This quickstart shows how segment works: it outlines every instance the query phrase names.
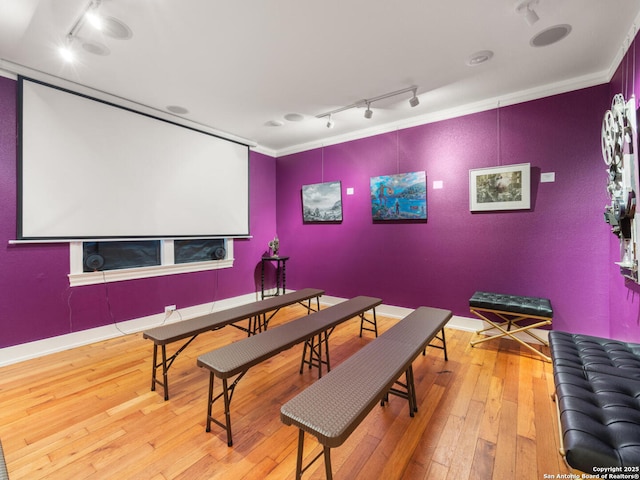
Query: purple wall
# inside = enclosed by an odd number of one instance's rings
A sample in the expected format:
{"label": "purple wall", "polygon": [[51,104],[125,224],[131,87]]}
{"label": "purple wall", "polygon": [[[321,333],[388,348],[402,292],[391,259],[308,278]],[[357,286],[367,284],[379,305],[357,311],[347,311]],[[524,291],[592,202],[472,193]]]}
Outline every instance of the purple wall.
{"label": "purple wall", "polygon": [[256,269],[269,241],[275,234],[275,159],[251,151],[250,158],[251,196],[250,200],[252,240],[235,240],[234,248],[236,261],[233,268],[206,272],[173,275],[148,279],[70,288],[68,283],[69,263],[69,244],[37,245],[9,245],[8,241],[16,236],[16,81],[0,77],[0,199],[2,206],[0,213],[0,305],[0,347],[18,344],[163,312],[165,305],[174,304],[181,308],[250,293],[256,290]]}
{"label": "purple wall", "polygon": [[[69,258],[68,245],[8,245],[15,236],[16,186],[16,81],[0,77],[0,266],[2,273],[0,280],[0,347],[22,343],[161,312],[165,305],[174,303],[180,308],[249,293],[257,290],[259,259],[276,232],[281,239],[281,253],[292,257],[287,266],[287,281],[290,288],[323,287],[329,295],[348,297],[362,294],[380,296],[386,304],[409,307],[428,305],[448,308],[458,315],[469,316],[468,298],[477,289],[550,297],[555,311],[554,328],[640,342],[640,287],[623,279],[613,263],[618,257],[618,245],[601,213],[608,202],[605,192],[606,174],[600,151],[601,119],[614,93],[623,92],[628,97],[640,83],[640,74],[632,74],[633,65],[640,70],[640,59],[626,55],[610,84],[534,101],[291,155],[277,160],[251,151],[251,239],[235,241],[236,265],[231,269],[72,288],[68,287]],[[468,169],[530,162],[532,167],[532,209],[528,211],[469,213]],[[424,223],[373,224],[370,210],[369,177],[419,170],[427,171],[428,222]],[[334,225],[302,225],[301,185],[336,180],[342,181],[344,222]],[[556,183],[539,183],[541,172],[556,172]],[[443,181],[444,189],[433,189],[434,180]],[[355,195],[346,196],[346,187],[354,187]]]}
{"label": "purple wall", "polygon": [[[604,85],[552,97],[358,140],[277,159],[277,226],[284,251],[292,257],[288,266],[297,287],[310,286],[326,289],[327,294],[343,297],[365,294],[381,297],[386,304],[410,307],[425,305],[448,308],[458,315],[469,316],[468,299],[477,290],[549,297],[555,309],[554,329],[609,336],[610,229],[603,221],[603,208],[607,201],[605,170],[600,151],[601,117],[609,101],[609,87]],[[469,213],[469,169],[529,162],[532,168],[532,209],[528,211]],[[369,177],[421,170],[427,171],[428,223],[374,224],[371,219]],[[301,185],[342,180],[343,198],[343,223],[334,225],[303,224],[301,216]],[[539,183],[541,172],[555,172],[556,183]],[[443,180],[444,189],[432,189],[434,180]],[[353,196],[345,195],[347,186],[356,189]],[[498,114],[500,129],[498,149]]]}

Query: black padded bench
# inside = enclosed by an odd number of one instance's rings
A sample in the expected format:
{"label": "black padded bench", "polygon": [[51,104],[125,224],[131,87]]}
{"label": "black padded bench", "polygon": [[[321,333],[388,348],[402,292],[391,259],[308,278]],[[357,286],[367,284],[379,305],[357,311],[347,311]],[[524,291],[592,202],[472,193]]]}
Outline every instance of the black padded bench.
{"label": "black padded bench", "polygon": [[[427,307],[420,307],[346,360],[327,375],[281,406],[281,422],[299,427],[296,478],[300,479],[302,475],[315,461],[324,456],[326,478],[330,480],[332,476],[330,449],[340,446],[356,428],[379,401],[383,406],[391,393],[408,400],[410,417],[417,411],[417,402],[412,364],[416,357],[429,346],[442,348],[447,361],[444,327],[452,316],[451,311]],[[304,432],[315,435],[324,450],[303,467]],[[430,345],[434,338],[441,340],[442,345]],[[398,380],[405,375],[405,383]],[[442,336],[436,337],[440,331]]]}
{"label": "black padded bench", "polygon": [[[519,332],[525,333],[544,345],[548,346],[548,342],[531,331],[532,329],[552,324],[553,311],[550,300],[542,298],[500,294],[478,291],[469,299],[470,311],[481,319],[489,323],[489,327],[475,332],[481,334],[494,330],[499,330],[497,334],[487,336],[470,342],[472,346],[497,338],[508,336],[542,357],[546,361],[550,362],[551,358],[516,336]],[[518,322],[527,322],[522,325]]]}
{"label": "black padded bench", "polygon": [[[382,300],[378,298],[359,296],[255,335],[211,351],[198,357],[197,365],[210,370],[209,390],[208,394],[206,432],[210,431],[212,422],[226,429],[228,446],[232,446],[232,439],[230,405],[235,388],[250,368],[300,343],[304,342],[300,373],[306,365],[317,368],[321,378],[323,364],[330,370],[328,343],[329,337],[336,326],[352,318],[359,316],[361,320],[360,337],[366,323],[376,325],[373,330],[377,333],[377,324],[375,314],[375,307],[381,304]],[[212,406],[219,398],[224,398],[225,423],[212,417]],[[222,380],[222,392],[214,397],[214,376]],[[364,316],[368,310],[373,310],[373,321]],[[229,380],[234,377],[233,383],[229,384]]]}
{"label": "black padded bench", "polygon": [[[249,336],[267,329],[269,322],[281,308],[298,303],[304,306],[308,313],[314,311],[311,305],[311,299],[316,298],[316,312],[319,308],[319,297],[324,294],[324,290],[308,288],[239,306],[196,317],[186,320],[168,324],[153,328],[143,333],[143,338],[150,339],[154,342],[151,390],[155,390],[157,384],[163,387],[165,400],[169,399],[168,386],[168,370],[181,352],[200,334],[205,332],[219,329],[229,325],[245,331]],[[167,358],[166,345],[188,339],[173,355]],[[235,324],[248,319],[248,324],[246,328]],[[158,368],[162,368],[162,380],[158,379]],[[158,359],[158,346],[161,346],[161,358]]]}
{"label": "black padded bench", "polygon": [[[607,471],[596,469],[610,467],[640,467],[640,344],[628,343],[599,337],[551,331],[549,338],[554,373],[555,399],[558,415],[560,432],[561,454],[569,466],[589,474],[599,474]],[[632,475],[640,472],[628,470]]]}
{"label": "black padded bench", "polygon": [[9,480],[8,472],[7,471],[6,464],[2,447],[2,445],[0,442],[0,480]]}

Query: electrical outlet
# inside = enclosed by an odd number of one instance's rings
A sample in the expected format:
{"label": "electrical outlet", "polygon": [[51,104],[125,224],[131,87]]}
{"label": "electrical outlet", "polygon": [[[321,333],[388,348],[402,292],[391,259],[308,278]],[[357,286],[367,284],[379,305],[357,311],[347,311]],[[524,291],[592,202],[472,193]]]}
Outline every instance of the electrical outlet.
{"label": "electrical outlet", "polygon": [[176,310],[176,305],[169,305],[164,307],[166,308],[164,309],[165,313],[170,313]]}

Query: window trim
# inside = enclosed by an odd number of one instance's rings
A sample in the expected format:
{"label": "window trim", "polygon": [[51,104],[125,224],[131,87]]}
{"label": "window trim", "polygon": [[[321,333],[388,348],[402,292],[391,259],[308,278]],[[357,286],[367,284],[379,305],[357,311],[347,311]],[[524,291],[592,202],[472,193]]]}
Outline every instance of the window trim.
{"label": "window trim", "polygon": [[83,272],[83,241],[70,242],[70,264],[69,283],[71,287],[100,284],[137,279],[151,278],[168,275],[214,270],[232,267],[235,259],[234,254],[233,239],[229,237],[226,241],[226,258],[222,260],[174,264],[174,249],[173,240],[161,240],[161,265],[125,269],[109,270],[93,272]]}

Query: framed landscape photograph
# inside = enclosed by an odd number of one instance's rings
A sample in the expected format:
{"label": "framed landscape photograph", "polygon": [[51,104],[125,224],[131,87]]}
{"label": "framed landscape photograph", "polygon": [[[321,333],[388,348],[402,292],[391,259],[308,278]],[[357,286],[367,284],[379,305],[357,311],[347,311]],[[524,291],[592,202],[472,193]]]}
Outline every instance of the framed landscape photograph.
{"label": "framed landscape photograph", "polygon": [[342,222],[341,181],[302,185],[302,197],[303,223],[337,223]]}
{"label": "framed landscape photograph", "polygon": [[374,177],[370,177],[370,189],[372,216],[374,221],[427,220],[426,183],[426,175],[424,171]]}
{"label": "framed landscape photograph", "polygon": [[469,170],[470,196],[470,211],[492,211],[530,209],[530,163],[524,163],[505,166],[475,169]]}

